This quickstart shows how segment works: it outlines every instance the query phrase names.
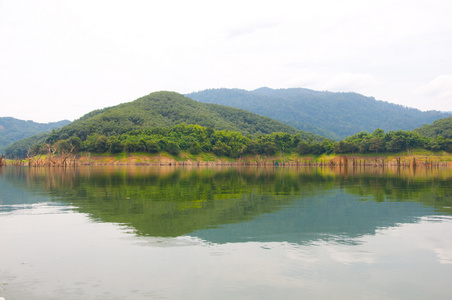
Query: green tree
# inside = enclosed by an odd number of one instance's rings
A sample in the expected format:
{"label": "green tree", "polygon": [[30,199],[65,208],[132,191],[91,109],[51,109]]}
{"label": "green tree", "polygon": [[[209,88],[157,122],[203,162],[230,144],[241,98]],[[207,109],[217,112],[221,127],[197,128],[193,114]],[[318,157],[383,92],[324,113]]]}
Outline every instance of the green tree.
{"label": "green tree", "polygon": [[311,146],[305,141],[300,141],[298,144],[298,146],[296,152],[300,155],[304,155],[311,154]]}
{"label": "green tree", "polygon": [[124,145],[121,140],[117,137],[112,137],[110,140],[110,147],[109,151],[112,153],[119,153],[123,151],[124,149]]}
{"label": "green tree", "polygon": [[275,154],[277,150],[276,144],[268,141],[269,142],[264,142],[263,146],[262,144],[262,149],[263,153],[269,156],[271,156]]}
{"label": "green tree", "polygon": [[172,141],[168,141],[166,148],[166,151],[171,154],[174,155],[179,155],[180,151],[180,148],[178,144]]}
{"label": "green tree", "polygon": [[194,155],[199,154],[201,152],[201,148],[200,144],[196,141],[193,141],[189,149],[189,152]]}

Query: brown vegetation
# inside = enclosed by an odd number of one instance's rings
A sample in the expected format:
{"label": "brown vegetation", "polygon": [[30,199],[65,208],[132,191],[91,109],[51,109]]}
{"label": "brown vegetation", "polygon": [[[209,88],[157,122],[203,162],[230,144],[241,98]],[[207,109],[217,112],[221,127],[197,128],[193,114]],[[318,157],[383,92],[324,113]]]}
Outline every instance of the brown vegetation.
{"label": "brown vegetation", "polygon": [[[78,163],[73,152],[75,147],[71,144],[71,149],[68,151],[64,151],[59,155],[55,155],[56,149],[52,146],[50,144],[46,144],[47,148],[47,155],[31,156],[31,151],[29,148],[26,155],[28,159],[20,160],[17,159],[13,160],[9,160],[9,164],[13,166],[24,166],[26,165],[30,167],[45,167],[43,166],[52,167],[64,167],[80,165],[80,161]],[[0,167],[8,165],[2,155],[0,159]]]}
{"label": "brown vegetation", "polygon": [[[62,167],[92,165],[149,165],[172,166],[220,166],[224,165],[239,166],[287,166],[348,167],[364,167],[368,166],[377,167],[452,167],[452,160],[448,157],[421,155],[406,155],[394,157],[382,156],[362,156],[348,155],[315,157],[311,156],[267,156],[263,155],[247,156],[234,159],[223,157],[217,157],[213,156],[206,158],[198,156],[191,156],[182,152],[177,157],[161,153],[152,155],[148,154],[130,154],[123,156],[118,156],[92,155],[88,153],[84,155],[76,156],[73,152],[75,148],[71,145],[71,150],[63,151],[61,154],[55,155],[55,148],[46,143],[47,149],[47,154],[33,157],[27,152],[27,159],[23,160],[9,160],[7,163],[11,165],[37,167],[45,166],[52,167]],[[0,159],[0,166],[6,165],[6,161],[2,156]]]}

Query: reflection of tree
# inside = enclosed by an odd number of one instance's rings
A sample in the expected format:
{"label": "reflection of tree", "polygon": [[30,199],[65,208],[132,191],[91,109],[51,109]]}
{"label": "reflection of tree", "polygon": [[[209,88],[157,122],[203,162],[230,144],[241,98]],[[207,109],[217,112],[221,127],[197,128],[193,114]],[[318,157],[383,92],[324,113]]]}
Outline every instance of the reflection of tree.
{"label": "reflection of tree", "polygon": [[[70,203],[77,207],[77,211],[89,213],[92,218],[107,222],[126,224],[134,227],[139,234],[158,236],[176,236],[211,227],[251,220],[263,214],[273,213],[301,199],[311,199],[330,190],[340,190],[367,200],[371,196],[377,201],[418,201],[447,213],[451,213],[452,202],[450,190],[451,170],[434,169],[414,173],[412,169],[350,168],[323,169],[317,168],[211,168],[131,167],[110,167],[50,168],[7,168],[3,170],[9,179],[18,184],[25,182],[26,189],[44,190],[55,199]],[[306,215],[305,219],[313,223],[319,221]],[[334,212],[329,217],[334,219]]]}
{"label": "reflection of tree", "polygon": [[360,177],[355,177],[350,179],[350,183],[345,187],[347,192],[358,195],[365,196],[372,195],[376,201],[416,201],[426,205],[435,207],[438,210],[450,214],[452,213],[452,194],[451,192],[452,180],[408,180],[398,177],[379,177],[364,176]]}

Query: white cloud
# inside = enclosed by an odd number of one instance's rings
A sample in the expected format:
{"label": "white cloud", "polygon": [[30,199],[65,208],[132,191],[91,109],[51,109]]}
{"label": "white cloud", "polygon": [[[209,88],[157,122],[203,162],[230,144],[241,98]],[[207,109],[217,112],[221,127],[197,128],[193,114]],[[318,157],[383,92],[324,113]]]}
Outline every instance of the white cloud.
{"label": "white cloud", "polygon": [[419,107],[420,109],[427,110],[452,111],[452,75],[441,75],[424,84],[417,88],[413,89],[412,98],[410,102],[411,106]]}
{"label": "white cloud", "polygon": [[326,84],[326,88],[327,90],[347,92],[351,91],[356,92],[361,92],[372,89],[378,82],[374,75],[368,74],[360,74],[346,73],[342,73],[338,74],[329,80]]}
{"label": "white cloud", "polygon": [[331,74],[327,73],[318,73],[307,71],[302,75],[287,81],[287,85],[290,87],[299,87],[310,88],[316,90],[326,90],[336,92],[354,92],[367,94],[366,93],[376,88],[379,84],[378,78],[371,74],[349,73],[348,72],[344,73]]}
{"label": "white cloud", "polygon": [[441,101],[445,101],[452,102],[452,75],[441,75],[421,87],[415,91],[419,95],[428,97],[432,97]]}
{"label": "white cloud", "polygon": [[229,29],[229,32],[228,37],[230,38],[234,38],[239,36],[244,35],[252,34],[260,30],[263,30],[275,27],[282,23],[281,21],[261,20],[263,21],[259,21],[251,23],[246,24]]}

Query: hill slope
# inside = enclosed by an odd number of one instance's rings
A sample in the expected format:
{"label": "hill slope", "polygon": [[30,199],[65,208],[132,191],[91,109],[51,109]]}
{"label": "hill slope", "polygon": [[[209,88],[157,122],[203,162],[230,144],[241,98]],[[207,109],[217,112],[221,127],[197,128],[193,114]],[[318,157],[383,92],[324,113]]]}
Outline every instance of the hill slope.
{"label": "hill slope", "polygon": [[452,139],[452,117],[437,120],[430,125],[425,125],[419,128],[415,129],[421,136],[432,137],[436,138],[440,136],[447,139]]}
{"label": "hill slope", "polygon": [[64,127],[59,130],[57,134],[77,135],[83,140],[88,134],[97,133],[107,135],[119,134],[137,129],[161,127],[170,127],[182,123],[195,124],[220,130],[230,130],[252,135],[261,133],[282,132],[295,133],[299,131],[284,123],[243,110],[221,105],[201,103],[174,92],[155,92],[134,101],[92,112]]}
{"label": "hill slope", "polygon": [[47,123],[38,123],[31,121],[26,121],[17,119],[10,117],[0,117],[0,154],[5,152],[2,151],[9,145],[15,142],[20,140],[40,133],[47,132],[56,128],[63,127],[71,122],[67,120],[57,122]]}
{"label": "hill slope", "polygon": [[322,92],[299,88],[287,89],[279,89],[261,88],[251,91],[236,89],[213,89],[187,94],[191,98],[201,102],[222,104],[244,109],[273,118],[302,130],[308,131],[335,139],[341,139],[363,131],[373,132],[377,127],[386,131],[397,130],[411,130],[439,119],[449,116],[451,114],[434,111],[423,112],[419,110],[376,100],[373,98],[354,93],[342,93]]}
{"label": "hill slope", "polygon": [[73,136],[77,136],[83,140],[95,133],[111,136],[136,130],[160,127],[171,127],[178,124],[195,124],[219,130],[236,131],[246,135],[268,134],[274,132],[300,133],[303,139],[312,139],[320,142],[324,137],[301,131],[281,122],[243,110],[221,105],[201,103],[174,92],[154,92],[137,100],[91,112],[61,129],[52,132],[48,138],[53,142]]}

